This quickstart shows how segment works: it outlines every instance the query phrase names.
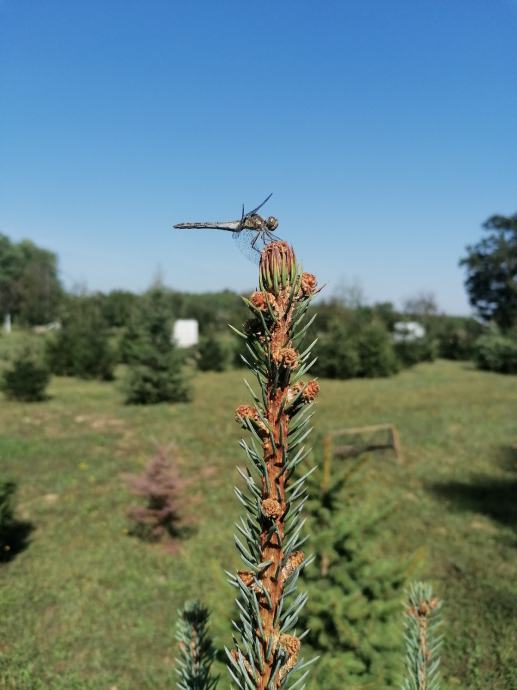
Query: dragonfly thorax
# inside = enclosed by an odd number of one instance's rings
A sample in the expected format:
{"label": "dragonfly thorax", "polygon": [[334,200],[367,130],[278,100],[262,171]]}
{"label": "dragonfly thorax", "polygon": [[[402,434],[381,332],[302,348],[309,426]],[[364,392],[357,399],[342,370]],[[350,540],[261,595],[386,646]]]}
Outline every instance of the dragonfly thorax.
{"label": "dragonfly thorax", "polygon": [[262,218],[259,214],[253,214],[248,216],[244,218],[243,228],[245,229],[261,231],[268,230],[266,231],[273,232],[278,226],[278,221],[275,217],[271,216],[266,219]]}

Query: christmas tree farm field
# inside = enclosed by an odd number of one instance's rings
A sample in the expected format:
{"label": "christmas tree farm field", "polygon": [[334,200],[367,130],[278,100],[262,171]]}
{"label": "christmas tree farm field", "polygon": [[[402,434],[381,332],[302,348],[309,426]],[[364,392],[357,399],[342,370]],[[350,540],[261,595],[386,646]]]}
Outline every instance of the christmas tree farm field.
{"label": "christmas tree farm field", "polygon": [[[243,466],[239,430],[231,412],[247,398],[240,371],[200,373],[193,381],[193,402],[142,406],[123,405],[118,382],[98,382],[56,377],[51,382],[48,401],[37,403],[0,402],[0,478],[18,484],[16,518],[30,529],[25,547],[6,552],[0,567],[0,688],[10,690],[163,690],[174,688],[175,628],[178,610],[186,599],[199,598],[212,610],[210,626],[218,648],[231,644],[229,633],[234,594],[223,572],[241,567],[231,539],[240,508],[232,489],[241,482],[234,466]],[[320,461],[322,435],[340,428],[392,423],[400,433],[404,462],[398,465],[388,453],[371,456],[368,480],[374,501],[394,503],[383,522],[378,557],[417,558],[415,577],[431,582],[444,603],[445,635],[443,662],[444,688],[509,690],[517,686],[514,658],[517,609],[517,377],[476,371],[468,364],[441,361],[417,366],[387,380],[322,381],[315,417],[314,461]],[[122,475],[142,473],[157,448],[175,443],[183,489],[181,538],[173,545],[147,543],[132,535],[126,512],[135,502]],[[215,666],[226,682],[223,656]]]}

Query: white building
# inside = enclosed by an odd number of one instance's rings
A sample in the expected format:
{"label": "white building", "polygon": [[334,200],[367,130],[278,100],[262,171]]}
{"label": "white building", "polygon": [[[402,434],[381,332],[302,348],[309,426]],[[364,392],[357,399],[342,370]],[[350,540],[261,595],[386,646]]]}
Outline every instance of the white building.
{"label": "white building", "polygon": [[421,323],[413,321],[402,321],[394,323],[393,331],[393,338],[395,342],[411,342],[423,338],[426,334],[425,328]]}
{"label": "white building", "polygon": [[172,333],[172,339],[178,347],[184,348],[191,347],[198,344],[199,338],[199,330],[198,321],[194,319],[179,319],[174,322]]}

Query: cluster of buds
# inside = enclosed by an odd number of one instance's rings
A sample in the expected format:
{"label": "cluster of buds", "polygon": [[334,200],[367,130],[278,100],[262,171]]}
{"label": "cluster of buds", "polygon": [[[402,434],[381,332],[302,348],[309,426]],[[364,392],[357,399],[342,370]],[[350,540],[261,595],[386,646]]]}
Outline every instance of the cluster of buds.
{"label": "cluster of buds", "polygon": [[295,405],[296,403],[307,404],[313,402],[319,394],[320,388],[318,381],[314,379],[305,383],[300,381],[293,386],[289,387],[287,394],[287,401],[289,405]]}
{"label": "cluster of buds", "polygon": [[305,475],[297,479],[295,489],[287,499],[290,479],[306,456],[302,443],[307,434],[309,415],[308,409],[319,393],[318,381],[303,379],[313,363],[310,358],[313,343],[302,351],[299,347],[310,325],[302,326],[311,298],[317,291],[316,276],[300,271],[293,249],[285,242],[275,241],[266,245],[261,254],[258,288],[246,302],[253,314],[240,334],[246,341],[246,353],[243,360],[254,374],[260,388],[260,395],[251,390],[254,404],[238,406],[234,416],[242,427],[252,432],[252,444],[241,442],[255,473],[241,473],[246,482],[248,495],[236,488],[237,496],[247,512],[247,518],[237,525],[236,545],[242,557],[246,570],[240,570],[229,579],[239,591],[240,620],[234,623],[242,638],[242,644],[236,639],[237,648],[228,653],[230,674],[238,690],[250,690],[250,680],[256,690],[281,690],[289,673],[305,666],[299,655],[301,643],[294,633],[297,619],[307,597],[299,594],[293,608],[283,599],[295,593],[298,572],[309,563],[300,547],[305,542],[301,530],[301,511],[306,499]]}
{"label": "cluster of buds", "polygon": [[[282,380],[286,381],[290,373],[299,369],[302,363],[300,354],[293,345],[290,334],[293,312],[297,304],[308,301],[318,290],[316,276],[307,272],[300,272],[293,249],[287,242],[276,241],[266,245],[261,254],[259,274],[259,290],[252,293],[248,303],[256,315],[245,322],[243,336],[252,341],[256,340],[268,354],[269,359],[282,374]],[[315,379],[306,382],[300,381],[288,387],[285,396],[291,414],[295,414],[301,405],[312,403],[319,393],[319,385]],[[250,420],[254,427],[262,433],[266,431],[256,409],[242,404],[236,411],[235,419],[246,428],[245,419]]]}
{"label": "cluster of buds", "polygon": [[250,421],[256,430],[262,433],[267,433],[267,428],[261,419],[257,408],[249,405],[239,405],[235,411],[235,420],[241,424],[242,428],[247,429],[246,420]]}
{"label": "cluster of buds", "polygon": [[429,600],[425,599],[425,598],[418,602],[417,606],[410,607],[406,610],[406,614],[416,619],[424,619],[428,617],[434,610],[438,608],[440,604],[440,600],[436,597],[433,597]]}
{"label": "cluster of buds", "polygon": [[273,352],[273,358],[276,363],[285,367],[285,368],[296,369],[298,365],[298,353],[294,348],[290,347],[285,347]]}

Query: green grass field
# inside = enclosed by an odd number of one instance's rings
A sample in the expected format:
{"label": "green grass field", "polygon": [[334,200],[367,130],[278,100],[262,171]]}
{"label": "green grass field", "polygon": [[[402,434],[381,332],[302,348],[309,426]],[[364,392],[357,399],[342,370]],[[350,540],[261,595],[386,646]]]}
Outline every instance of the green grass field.
{"label": "green grass field", "polygon": [[[123,406],[116,385],[55,378],[50,389],[51,400],[34,405],[0,401],[0,454],[2,475],[19,483],[18,518],[32,525],[28,546],[0,568],[0,688],[23,690],[162,690],[175,687],[174,671],[176,611],[187,597],[200,597],[213,609],[212,628],[218,644],[228,643],[233,594],[222,571],[239,565],[232,543],[233,522],[239,512],[232,488],[237,481],[236,464],[244,464],[237,442],[241,434],[233,419],[233,408],[247,398],[240,371],[196,376],[194,403],[173,406],[133,407]],[[399,506],[386,526],[385,552],[406,557],[421,548],[428,555],[418,576],[431,580],[445,601],[447,634],[443,657],[445,688],[509,690],[517,687],[515,656],[517,609],[517,377],[480,373],[467,364],[442,361],[409,369],[389,380],[323,381],[316,421],[317,436],[340,427],[392,422],[400,429],[405,461],[401,467],[385,455],[376,458],[371,491],[387,490]],[[140,471],[158,443],[179,445],[183,475],[191,480],[185,498],[191,531],[176,553],[128,536],[125,512],[134,499],[128,495],[121,474]]]}

